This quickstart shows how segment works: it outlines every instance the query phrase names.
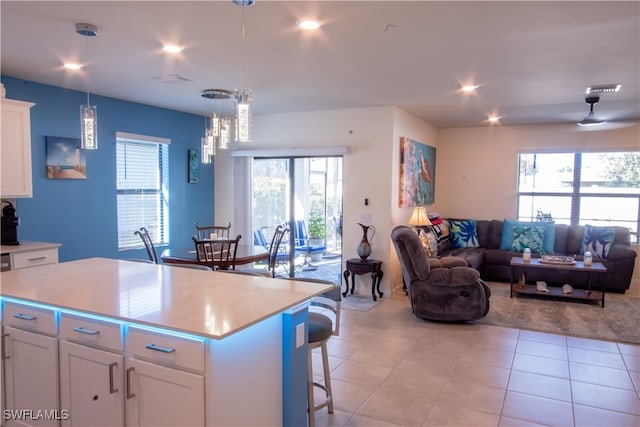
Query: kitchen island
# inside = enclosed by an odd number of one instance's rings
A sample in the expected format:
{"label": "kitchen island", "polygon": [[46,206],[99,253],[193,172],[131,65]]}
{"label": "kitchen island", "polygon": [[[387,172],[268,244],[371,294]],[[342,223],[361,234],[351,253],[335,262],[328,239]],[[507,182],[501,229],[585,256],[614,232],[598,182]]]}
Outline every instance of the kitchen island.
{"label": "kitchen island", "polygon": [[[306,423],[307,308],[309,299],[330,289],[326,285],[206,271],[102,258],[93,258],[1,273],[5,408],[12,410],[53,411],[44,413],[51,425],[83,425],[82,420],[106,422],[113,425],[298,425]],[[14,412],[12,417],[28,423],[34,412]]]}

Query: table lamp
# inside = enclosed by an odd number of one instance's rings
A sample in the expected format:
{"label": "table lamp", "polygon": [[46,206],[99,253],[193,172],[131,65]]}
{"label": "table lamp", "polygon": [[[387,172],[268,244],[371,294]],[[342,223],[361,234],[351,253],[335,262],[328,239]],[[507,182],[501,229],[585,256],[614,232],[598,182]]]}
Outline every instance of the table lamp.
{"label": "table lamp", "polygon": [[417,229],[426,226],[432,225],[429,219],[426,211],[426,207],[414,207],[411,218],[409,220],[409,225],[413,226]]}

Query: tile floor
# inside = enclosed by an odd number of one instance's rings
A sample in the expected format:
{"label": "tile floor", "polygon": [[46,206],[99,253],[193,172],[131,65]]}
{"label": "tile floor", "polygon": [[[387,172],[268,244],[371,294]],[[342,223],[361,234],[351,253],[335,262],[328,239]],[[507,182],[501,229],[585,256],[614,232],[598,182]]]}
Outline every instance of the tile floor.
{"label": "tile floor", "polygon": [[[601,427],[640,426],[640,346],[476,324],[446,324],[423,321],[412,315],[407,298],[401,294],[383,298],[382,302],[366,313],[342,309],[341,334],[328,342],[335,407],[334,415],[329,415],[325,407],[316,414],[317,426],[597,426]],[[320,382],[321,360],[318,352],[314,357],[314,374]]]}

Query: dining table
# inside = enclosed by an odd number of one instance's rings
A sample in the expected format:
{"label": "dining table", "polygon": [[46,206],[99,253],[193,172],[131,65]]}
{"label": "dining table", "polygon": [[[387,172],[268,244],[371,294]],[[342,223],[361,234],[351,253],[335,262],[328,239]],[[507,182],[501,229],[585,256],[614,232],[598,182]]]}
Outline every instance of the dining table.
{"label": "dining table", "polygon": [[[193,264],[201,264],[211,266],[211,261],[205,262],[199,262],[196,252],[195,247],[179,247],[177,248],[167,248],[161,254],[162,261],[166,263]],[[234,265],[241,265],[257,262],[268,259],[269,255],[268,251],[262,246],[247,244],[238,244]],[[232,261],[218,260],[215,262],[217,268],[222,269],[232,268]]]}

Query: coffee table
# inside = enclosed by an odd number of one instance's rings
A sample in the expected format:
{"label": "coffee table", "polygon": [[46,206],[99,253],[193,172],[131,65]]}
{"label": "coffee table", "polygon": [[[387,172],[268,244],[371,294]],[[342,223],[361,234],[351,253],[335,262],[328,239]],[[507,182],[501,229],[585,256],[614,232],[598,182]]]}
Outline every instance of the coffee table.
{"label": "coffee table", "polygon": [[[582,261],[576,261],[572,264],[543,263],[539,258],[533,258],[529,261],[524,261],[522,257],[512,257],[510,261],[511,271],[510,296],[521,294],[545,297],[563,298],[569,300],[577,300],[600,301],[603,308],[605,304],[605,294],[604,281],[601,281],[602,285],[600,291],[592,291],[591,286],[592,276],[595,274],[602,274],[607,272],[606,267],[601,263],[597,262],[593,262],[591,266],[585,266]],[[563,293],[562,288],[556,287],[548,287],[549,292],[544,292],[538,291],[536,285],[527,284],[520,286],[514,283],[514,274],[516,269],[524,272],[526,278],[526,270],[531,269],[570,270],[585,272],[587,275],[587,289],[573,289],[572,293],[567,294]]]}

